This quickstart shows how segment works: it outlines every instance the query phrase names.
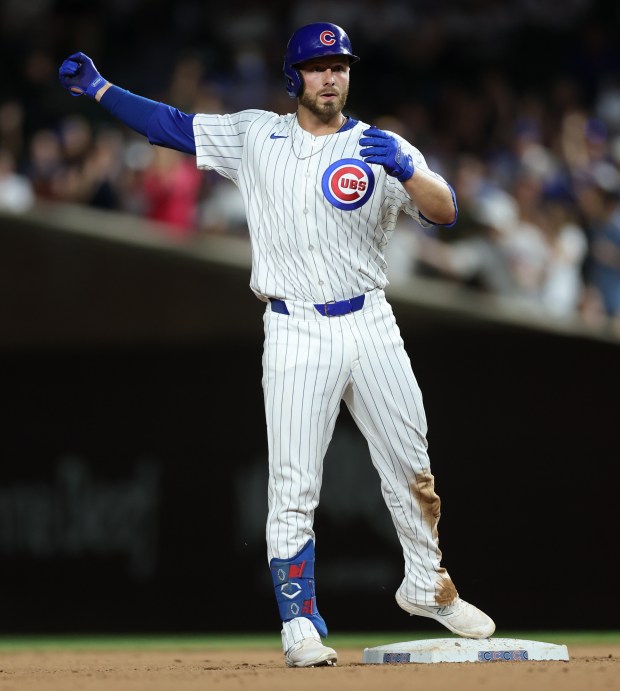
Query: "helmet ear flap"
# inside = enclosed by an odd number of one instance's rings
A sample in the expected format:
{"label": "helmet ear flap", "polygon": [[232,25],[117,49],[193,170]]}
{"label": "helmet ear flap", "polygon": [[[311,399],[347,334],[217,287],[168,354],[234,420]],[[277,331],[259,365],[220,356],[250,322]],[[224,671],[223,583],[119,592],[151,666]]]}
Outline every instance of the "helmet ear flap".
{"label": "helmet ear flap", "polygon": [[284,64],[285,86],[289,97],[293,99],[297,97],[301,92],[303,84],[302,78],[300,72],[294,67],[285,62]]}

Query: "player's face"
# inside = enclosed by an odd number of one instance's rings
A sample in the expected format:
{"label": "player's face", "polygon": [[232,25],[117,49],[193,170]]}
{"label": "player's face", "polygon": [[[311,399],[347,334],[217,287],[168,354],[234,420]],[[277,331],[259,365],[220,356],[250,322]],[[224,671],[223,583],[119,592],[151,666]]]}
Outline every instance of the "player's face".
{"label": "player's face", "polygon": [[304,86],[300,99],[300,105],[307,108],[323,122],[328,122],[343,109],[348,95],[349,83],[349,65],[347,57],[337,56],[326,56],[308,61],[298,68],[303,78]]}

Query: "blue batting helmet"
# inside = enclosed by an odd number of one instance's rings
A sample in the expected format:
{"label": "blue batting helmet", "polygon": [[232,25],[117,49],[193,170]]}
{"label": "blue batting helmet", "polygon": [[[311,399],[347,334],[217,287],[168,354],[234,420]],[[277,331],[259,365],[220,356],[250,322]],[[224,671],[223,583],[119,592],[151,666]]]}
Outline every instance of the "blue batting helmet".
{"label": "blue batting helmet", "polygon": [[296,68],[299,64],[314,58],[335,55],[343,55],[348,57],[350,65],[356,62],[360,59],[353,54],[350,40],[342,28],[332,23],[319,22],[306,25],[296,30],[291,37],[287,45],[283,69],[285,77],[287,94],[292,98],[296,98],[301,92],[303,84],[301,75]]}

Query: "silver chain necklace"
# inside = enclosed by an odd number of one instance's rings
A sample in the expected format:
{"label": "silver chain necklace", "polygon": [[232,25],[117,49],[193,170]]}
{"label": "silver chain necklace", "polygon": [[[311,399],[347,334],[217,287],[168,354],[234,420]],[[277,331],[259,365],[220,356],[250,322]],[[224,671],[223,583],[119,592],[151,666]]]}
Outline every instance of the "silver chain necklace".
{"label": "silver chain necklace", "polygon": [[325,140],[320,148],[313,151],[309,154],[305,156],[300,155],[303,147],[303,135],[299,147],[299,153],[295,152],[296,137],[294,123],[298,121],[295,116],[295,121],[291,122],[290,131],[291,129],[291,146],[293,153],[298,160],[306,160],[319,153],[324,149],[328,142],[327,139],[333,134],[337,134],[340,130],[347,120],[346,116],[341,114],[342,120],[340,126],[336,132],[324,135],[321,135]]}

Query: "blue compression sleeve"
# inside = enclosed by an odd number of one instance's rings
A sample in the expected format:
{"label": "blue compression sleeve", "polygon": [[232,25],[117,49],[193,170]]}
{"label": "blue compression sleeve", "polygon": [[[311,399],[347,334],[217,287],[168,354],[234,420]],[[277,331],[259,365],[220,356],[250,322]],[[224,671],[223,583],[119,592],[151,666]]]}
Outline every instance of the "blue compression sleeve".
{"label": "blue compression sleeve", "polygon": [[131,128],[148,138],[151,143],[178,150],[182,152],[192,154],[196,153],[193,131],[193,121],[194,115],[189,115],[167,105],[137,95],[113,85],[103,96],[100,102],[112,115]]}
{"label": "blue compression sleeve", "polygon": [[194,155],[196,154],[193,126],[194,114],[187,114],[173,107],[159,103],[153,115],[149,120],[148,131],[149,141],[153,144],[165,146]]}

